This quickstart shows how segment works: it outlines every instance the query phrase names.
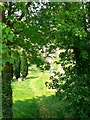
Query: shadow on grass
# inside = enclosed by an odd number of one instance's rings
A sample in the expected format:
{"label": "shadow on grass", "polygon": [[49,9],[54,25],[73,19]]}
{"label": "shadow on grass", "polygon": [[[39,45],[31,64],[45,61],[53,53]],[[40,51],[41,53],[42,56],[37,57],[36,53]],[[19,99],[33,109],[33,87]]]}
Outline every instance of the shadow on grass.
{"label": "shadow on grass", "polygon": [[30,76],[32,77],[27,77],[24,79],[35,79],[39,77],[39,76],[34,77],[36,76]]}
{"label": "shadow on grass", "polygon": [[63,110],[62,105],[61,106],[60,102],[57,97],[53,95],[51,96],[47,96],[49,97],[44,96],[35,98],[22,101],[22,100],[15,101],[15,103],[13,103],[13,110],[14,116],[12,117],[17,118],[36,118],[41,119],[39,118],[46,120],[44,119],[50,118],[50,120],[54,118],[56,119],[60,118],[63,119],[65,114]]}

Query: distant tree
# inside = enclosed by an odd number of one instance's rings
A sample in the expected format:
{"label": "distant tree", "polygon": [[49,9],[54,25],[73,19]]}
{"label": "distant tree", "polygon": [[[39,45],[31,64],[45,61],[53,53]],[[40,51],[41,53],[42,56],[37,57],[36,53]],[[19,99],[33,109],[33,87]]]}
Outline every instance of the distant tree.
{"label": "distant tree", "polygon": [[18,51],[15,51],[13,59],[14,59],[13,68],[14,74],[17,80],[18,80],[19,77],[20,79],[20,75],[21,65],[21,59],[19,54]]}
{"label": "distant tree", "polygon": [[22,80],[24,80],[28,74],[28,65],[27,56],[25,52],[26,51],[22,51],[21,64],[21,68]]}

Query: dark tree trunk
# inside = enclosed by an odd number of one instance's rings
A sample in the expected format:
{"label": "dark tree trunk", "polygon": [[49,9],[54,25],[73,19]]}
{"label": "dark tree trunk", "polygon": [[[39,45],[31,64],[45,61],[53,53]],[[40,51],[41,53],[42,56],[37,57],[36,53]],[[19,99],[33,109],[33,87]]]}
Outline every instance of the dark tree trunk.
{"label": "dark tree trunk", "polygon": [[[80,48],[76,47],[74,47],[75,60],[76,60],[77,74],[79,75],[83,74],[87,74],[89,72],[89,68],[90,64],[89,58],[90,51],[88,50],[87,49],[87,48],[82,50],[81,52]],[[83,55],[82,57],[83,50],[84,51],[88,52],[87,53],[87,54],[88,57],[86,58],[83,57],[87,57]],[[86,45],[86,47],[87,47],[87,46]],[[89,48],[88,47],[88,49],[89,49]]]}
{"label": "dark tree trunk", "polygon": [[5,119],[9,118],[11,120],[12,118],[12,114],[13,116],[12,111],[12,93],[11,82],[13,75],[13,69],[11,64],[7,62],[6,65],[3,70],[2,75],[2,107],[3,119]]}
{"label": "dark tree trunk", "polygon": [[[84,39],[82,44],[82,40],[81,42],[79,38],[78,39],[78,44],[74,47],[73,51],[74,50],[75,57],[77,69],[77,73],[78,75],[83,74],[88,74],[89,76],[90,72],[90,2],[87,2],[86,7],[87,14],[84,14],[83,17],[83,21],[82,26],[83,24],[84,30],[85,30],[87,34],[87,38],[82,38]],[[82,55],[83,52],[85,52],[87,53]],[[81,47],[81,44],[85,45]]]}

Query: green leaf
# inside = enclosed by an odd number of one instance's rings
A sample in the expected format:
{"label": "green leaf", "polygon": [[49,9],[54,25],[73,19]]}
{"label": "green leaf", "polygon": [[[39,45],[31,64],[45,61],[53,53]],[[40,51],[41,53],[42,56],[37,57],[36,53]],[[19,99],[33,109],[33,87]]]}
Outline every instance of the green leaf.
{"label": "green leaf", "polygon": [[2,45],[2,54],[7,53],[8,52],[8,48],[6,44],[4,42]]}
{"label": "green leaf", "polygon": [[8,35],[10,31],[10,28],[6,28],[5,31],[6,35]]}
{"label": "green leaf", "polygon": [[11,43],[13,40],[13,36],[14,38],[13,34],[9,34],[11,35],[8,35],[8,39]]}
{"label": "green leaf", "polygon": [[85,50],[84,49],[81,53],[82,58],[86,59],[88,56],[88,52]]}
{"label": "green leaf", "polygon": [[4,40],[6,38],[6,34],[3,34],[2,36],[2,40]]}

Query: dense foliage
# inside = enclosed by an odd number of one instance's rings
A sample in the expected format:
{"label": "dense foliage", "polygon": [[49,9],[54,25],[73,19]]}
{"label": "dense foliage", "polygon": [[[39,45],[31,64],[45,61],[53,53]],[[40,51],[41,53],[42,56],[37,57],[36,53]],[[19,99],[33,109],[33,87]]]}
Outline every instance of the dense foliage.
{"label": "dense foliage", "polygon": [[[89,86],[90,80],[89,81],[90,75],[90,52],[90,43],[89,36],[90,34],[87,27],[90,23],[85,20],[89,18],[90,18],[90,17],[87,11],[88,11],[87,5],[88,6],[90,6],[90,3],[85,4],[79,3],[63,3],[65,4],[60,4],[61,6],[58,6],[58,9],[57,11],[57,8],[55,12],[56,14],[57,12],[59,13],[59,17],[58,14],[57,14],[54,17],[56,24],[57,22],[56,27],[55,29],[57,31],[54,33],[56,33],[55,37],[56,37],[58,36],[57,34],[59,33],[59,39],[58,39],[56,38],[56,44],[59,40],[59,43],[60,47],[65,49],[65,52],[62,52],[59,57],[60,57],[60,61],[58,61],[62,66],[65,72],[65,74],[64,75],[59,73],[54,72],[55,76],[51,76],[52,82],[52,84],[49,84],[50,87],[56,89],[57,89],[57,95],[58,95],[60,99],[66,99],[69,103],[69,104],[65,109],[72,114],[73,117],[77,117],[83,119],[89,119],[90,109],[89,104],[90,106],[89,100],[90,100],[88,96],[90,96],[89,91],[90,90]],[[57,17],[61,18],[63,19],[56,19]],[[63,13],[61,14],[59,11],[59,10]],[[59,9],[59,8],[61,7],[61,9]]]}
{"label": "dense foliage", "polygon": [[[28,58],[28,59],[37,64],[37,66],[41,66],[44,62],[43,59],[41,63],[40,64],[41,58],[41,57],[39,53],[41,50],[43,53],[43,46],[49,48],[48,51],[48,55],[55,49],[58,47],[65,50],[65,52],[62,52],[59,57],[60,59],[57,63],[61,65],[63,68],[66,74],[62,74],[54,72],[55,76],[51,77],[52,81],[51,87],[55,88],[57,91],[57,95],[59,95],[59,98],[66,99],[71,102],[70,103],[65,109],[69,112],[71,111],[73,117],[78,117],[82,119],[86,118],[87,119],[89,118],[90,110],[89,104],[90,98],[89,100],[90,92],[89,94],[90,87],[89,89],[90,79],[90,43],[90,11],[89,13],[90,6],[90,2],[85,3],[81,2],[77,2],[57,3],[59,2],[53,3],[33,3],[27,2],[29,3],[21,2],[17,3],[13,2],[4,2],[6,3],[2,3],[3,12],[2,13],[2,57],[3,63],[2,61],[3,66],[2,70],[4,71],[3,78],[3,93],[5,93],[3,98],[3,102],[5,99],[5,95],[7,98],[7,91],[4,91],[5,87],[9,86],[7,87],[8,90],[11,90],[10,84],[10,80],[12,79],[13,68],[12,70],[13,58],[11,57],[11,53],[12,49],[19,49],[23,48],[27,54]],[[25,54],[26,53],[23,53],[21,63],[22,68],[21,69],[22,73],[21,71],[23,77],[26,77],[28,72],[27,58]],[[9,97],[6,102],[10,103],[9,102],[11,91],[10,92]],[[10,71],[6,72],[8,68],[9,65],[10,67]],[[10,116],[6,109],[7,116],[9,115],[10,118]],[[5,112],[2,113],[5,115]],[[5,107],[7,108],[8,106]]]}

